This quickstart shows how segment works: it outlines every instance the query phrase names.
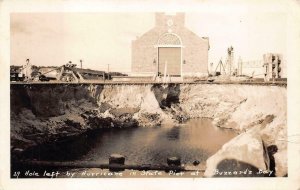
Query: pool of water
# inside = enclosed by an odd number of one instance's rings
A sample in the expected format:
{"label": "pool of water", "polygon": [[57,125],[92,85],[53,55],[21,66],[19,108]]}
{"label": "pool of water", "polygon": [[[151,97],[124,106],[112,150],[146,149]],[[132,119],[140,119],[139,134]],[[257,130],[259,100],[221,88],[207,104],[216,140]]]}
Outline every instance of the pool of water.
{"label": "pool of water", "polygon": [[108,159],[110,154],[116,153],[124,155],[126,159],[126,164],[165,164],[167,158],[174,156],[180,157],[183,164],[191,163],[196,160],[202,162],[215,153],[225,143],[237,135],[231,130],[214,127],[211,120],[206,118],[193,119],[180,126],[166,125],[148,128],[144,127],[120,129],[119,128],[107,129],[85,134],[74,139],[37,148],[26,155],[29,157],[41,160],[51,160],[64,161],[68,160],[79,161],[84,161],[88,160],[95,161],[99,161],[103,163],[108,163]]}

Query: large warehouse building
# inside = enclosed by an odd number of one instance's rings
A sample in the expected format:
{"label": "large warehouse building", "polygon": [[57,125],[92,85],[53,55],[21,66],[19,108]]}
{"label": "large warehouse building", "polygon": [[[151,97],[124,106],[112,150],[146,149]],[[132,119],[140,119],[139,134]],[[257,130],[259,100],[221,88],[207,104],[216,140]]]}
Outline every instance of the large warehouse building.
{"label": "large warehouse building", "polygon": [[208,61],[209,39],[206,37],[200,37],[185,27],[185,17],[184,13],[170,14],[160,13],[156,13],[155,18],[155,27],[150,30],[132,42],[132,71],[133,75],[163,75],[165,74],[176,77],[193,76],[203,76],[208,74]]}

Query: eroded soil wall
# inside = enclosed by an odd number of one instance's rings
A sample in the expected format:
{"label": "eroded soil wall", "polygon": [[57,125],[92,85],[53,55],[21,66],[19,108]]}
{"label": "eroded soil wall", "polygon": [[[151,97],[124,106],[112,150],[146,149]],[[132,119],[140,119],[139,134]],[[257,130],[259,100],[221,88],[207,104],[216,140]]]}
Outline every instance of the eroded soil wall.
{"label": "eroded soil wall", "polygon": [[286,101],[286,87],[272,86],[222,84],[168,84],[128,85],[130,84],[118,85],[76,84],[11,84],[11,147],[13,155],[17,154],[33,146],[69,136],[80,134],[88,130],[116,127],[131,127],[136,126],[145,127],[159,125],[165,122],[177,124],[191,118],[206,117],[214,119],[214,124],[220,127],[232,128],[246,134],[250,129],[259,128],[259,134],[266,146],[276,146],[281,160],[286,160],[282,152],[286,152],[287,146],[285,139],[287,130]]}

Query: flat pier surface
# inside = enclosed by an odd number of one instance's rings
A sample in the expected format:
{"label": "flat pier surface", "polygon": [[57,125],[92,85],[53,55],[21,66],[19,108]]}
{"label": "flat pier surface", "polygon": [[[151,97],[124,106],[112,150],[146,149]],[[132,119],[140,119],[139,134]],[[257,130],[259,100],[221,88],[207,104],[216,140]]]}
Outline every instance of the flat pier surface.
{"label": "flat pier surface", "polygon": [[287,82],[285,81],[266,82],[248,81],[216,81],[212,82],[204,81],[199,81],[195,82],[195,81],[174,82],[169,82],[165,83],[163,82],[143,81],[94,81],[90,80],[92,81],[76,82],[63,82],[57,81],[43,82],[39,81],[35,82],[36,81],[30,82],[17,81],[15,82],[10,82],[11,85],[36,85],[43,84],[41,85],[50,84],[48,85],[54,84],[52,85],[59,84],[89,84],[110,85],[137,85],[166,84],[222,84],[226,84],[231,85],[229,84],[240,85],[253,85],[274,86],[287,86]]}

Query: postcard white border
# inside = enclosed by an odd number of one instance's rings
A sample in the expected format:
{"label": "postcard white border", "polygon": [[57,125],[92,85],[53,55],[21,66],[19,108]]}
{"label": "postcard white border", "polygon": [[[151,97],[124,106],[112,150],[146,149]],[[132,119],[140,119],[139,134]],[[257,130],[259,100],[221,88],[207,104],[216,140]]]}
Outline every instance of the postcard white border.
{"label": "postcard white border", "polygon": [[[150,178],[144,179],[38,179],[10,179],[9,173],[10,169],[10,124],[10,105],[9,100],[10,94],[9,77],[10,53],[10,13],[21,12],[151,12],[162,11],[173,12],[177,11],[190,12],[207,11],[218,12],[229,15],[231,11],[283,12],[287,14],[287,41],[288,83],[288,135],[300,134],[299,120],[300,96],[299,90],[300,60],[300,1],[286,0],[280,0],[276,1],[264,0],[235,1],[231,0],[225,1],[166,1],[164,2],[156,0],[152,1],[114,0],[109,1],[79,0],[67,0],[63,1],[53,0],[46,0],[42,1],[36,0],[19,1],[13,0],[1,0],[0,5],[0,87],[0,151],[0,190],[11,190],[16,189],[20,190],[49,189],[114,189],[166,189],[170,190],[175,189],[280,189],[300,189],[300,144],[292,143],[288,143],[288,156],[289,176],[286,178],[235,178],[225,179],[205,178],[185,179],[181,178],[163,179]],[[297,141],[300,142],[299,136]]]}

